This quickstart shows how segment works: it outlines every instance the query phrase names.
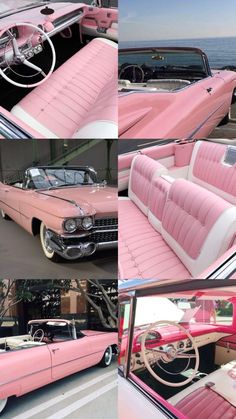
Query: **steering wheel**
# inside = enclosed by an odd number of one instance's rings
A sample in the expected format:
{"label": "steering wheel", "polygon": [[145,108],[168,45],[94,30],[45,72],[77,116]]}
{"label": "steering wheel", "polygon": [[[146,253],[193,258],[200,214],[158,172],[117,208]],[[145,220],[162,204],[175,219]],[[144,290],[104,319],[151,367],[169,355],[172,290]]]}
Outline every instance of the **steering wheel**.
{"label": "steering wheel", "polygon": [[[142,83],[144,80],[145,75],[143,70],[139,65],[133,64],[135,65],[128,65],[126,66],[122,69],[121,70],[119,74],[119,79],[121,79],[121,75],[126,71],[131,68],[133,69],[132,74],[132,78],[131,82],[133,83],[138,82]],[[141,74],[141,78],[139,81],[135,74],[137,71],[135,70],[138,70]],[[128,77],[127,77],[128,79],[130,78]]]}
{"label": "steering wheel", "polygon": [[[145,332],[142,337],[141,344],[141,351],[145,365],[147,369],[154,378],[163,384],[167,385],[171,387],[180,387],[187,384],[191,382],[195,376],[198,370],[199,366],[199,352],[195,342],[193,338],[187,330],[181,325],[173,321],[158,321],[150,325],[150,326]],[[172,345],[166,345],[165,349],[151,348],[146,348],[145,343],[147,337],[150,332],[156,329],[156,327],[163,324],[167,324],[172,326],[176,326],[181,332],[184,332],[191,342],[191,347],[185,348],[177,349]],[[151,366],[151,363],[160,367],[159,362],[161,360],[164,364],[168,364],[172,362],[177,359],[187,359],[189,364],[191,359],[195,359],[195,365],[193,370],[190,376],[186,380],[176,383],[170,382],[165,380],[155,373]],[[194,354],[187,354],[185,350],[194,350]],[[179,374],[187,369],[186,368],[176,373]],[[165,372],[170,373],[161,367]],[[150,351],[152,355],[150,358]]]}
{"label": "steering wheel", "polygon": [[[13,26],[16,27],[23,27],[30,28],[34,30],[31,35],[26,37],[23,45],[19,46],[14,34],[10,31],[13,27],[6,30],[6,29],[0,32],[0,40],[2,35],[6,33],[10,40],[10,44],[5,45],[8,47],[11,46],[4,54],[4,59],[0,65],[0,75],[7,81],[15,86],[19,87],[28,88],[32,88],[37,86],[45,82],[51,75],[55,67],[56,61],[56,54],[55,49],[51,40],[47,33],[39,27],[35,25],[28,23],[18,23]],[[41,74],[43,77],[43,79],[35,83],[27,84],[20,83],[13,80],[6,74],[6,70],[12,66],[10,65],[22,65],[22,64],[30,68],[31,68],[37,72],[34,76]],[[46,75],[43,70],[38,66],[29,61],[30,58],[42,51],[41,43],[44,38],[48,42],[51,49],[52,55],[52,63],[49,71]],[[31,76],[22,76],[23,77],[33,77]],[[39,32],[38,36],[35,32]]]}
{"label": "steering wheel", "polygon": [[42,329],[38,329],[34,332],[33,337],[33,341],[38,342],[42,342],[43,339],[45,335],[44,331]]}

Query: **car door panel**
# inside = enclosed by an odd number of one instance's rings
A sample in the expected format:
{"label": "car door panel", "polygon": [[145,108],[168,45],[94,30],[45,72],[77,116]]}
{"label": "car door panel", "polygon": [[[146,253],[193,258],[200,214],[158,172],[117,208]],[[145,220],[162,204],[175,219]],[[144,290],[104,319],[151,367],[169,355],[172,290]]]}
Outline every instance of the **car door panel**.
{"label": "car door panel", "polygon": [[[16,395],[18,396],[50,383],[52,379],[51,374],[51,355],[46,344],[41,346],[31,348],[23,349],[16,351],[10,351],[0,355],[2,360],[0,383],[0,398],[4,396]],[[17,395],[15,392],[17,389]]]}
{"label": "car door panel", "polygon": [[0,198],[3,204],[2,207],[3,209],[7,214],[11,218],[18,223],[20,220],[19,203],[22,198],[22,193],[24,192],[20,189],[13,187],[9,185],[4,185],[1,189],[1,198]]}
{"label": "car door panel", "polygon": [[223,338],[218,341],[216,345],[215,358],[215,362],[218,366],[219,365],[225,364],[236,359],[236,334],[235,334]]}
{"label": "car door panel", "polygon": [[110,8],[94,8],[87,12],[86,16],[83,19],[81,25],[82,25],[82,29],[84,33],[92,36],[101,36],[103,35],[114,40],[118,40],[118,10]]}
{"label": "car door panel", "polygon": [[95,340],[91,337],[85,337],[74,340],[69,341],[50,344],[49,348],[51,353],[52,361],[52,376],[54,380],[58,379],[65,376],[79,371],[94,365],[99,362],[103,354],[103,345],[99,344],[97,338],[95,345]]}

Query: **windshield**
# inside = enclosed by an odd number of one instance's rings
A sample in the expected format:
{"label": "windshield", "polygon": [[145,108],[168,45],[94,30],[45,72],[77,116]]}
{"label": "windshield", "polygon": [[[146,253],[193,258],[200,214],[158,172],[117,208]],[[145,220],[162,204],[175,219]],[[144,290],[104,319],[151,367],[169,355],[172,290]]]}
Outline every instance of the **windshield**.
{"label": "windshield", "polygon": [[231,302],[220,298],[212,298],[204,296],[204,297],[181,298],[151,297],[139,298],[137,301],[136,315],[135,320],[135,327],[139,328],[145,325],[153,323],[157,321],[173,321],[179,323],[186,323],[193,325],[197,323],[206,324],[221,324],[230,325],[232,324],[233,310],[233,306]]}
{"label": "windshield", "polygon": [[[207,75],[207,71],[203,57],[199,52],[184,50],[174,50],[166,51],[152,49],[154,50],[136,51],[121,51],[119,55],[119,79],[125,79],[132,80],[132,66],[138,66],[144,73],[143,82],[151,79],[176,78],[187,78],[190,76],[195,78],[199,77],[203,77]],[[127,69],[129,65],[131,68]]]}
{"label": "windshield", "polygon": [[97,182],[96,172],[92,170],[94,169],[82,168],[32,168],[27,171],[25,183],[25,187],[28,189],[47,189],[54,188],[67,187],[77,185],[92,185]]}

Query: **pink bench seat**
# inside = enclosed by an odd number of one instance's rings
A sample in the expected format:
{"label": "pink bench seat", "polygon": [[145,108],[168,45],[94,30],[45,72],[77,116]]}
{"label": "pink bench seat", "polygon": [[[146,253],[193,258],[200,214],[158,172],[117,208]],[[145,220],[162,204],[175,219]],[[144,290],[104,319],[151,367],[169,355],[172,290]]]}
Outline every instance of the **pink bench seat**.
{"label": "pink bench seat", "polygon": [[117,126],[118,122],[117,105],[117,44],[112,41],[101,38],[96,38],[78,52],[56,70],[46,82],[37,87],[19,102],[12,110],[12,114],[39,132],[39,137],[52,138],[117,138]]}
{"label": "pink bench seat", "polygon": [[183,179],[169,181],[168,176],[160,174],[155,168],[155,161],[142,155],[135,158],[132,163],[129,185],[129,199],[119,199],[119,274],[122,279],[136,278],[183,279],[191,277],[196,277],[218,258],[230,247],[236,232],[236,208],[224,199],[198,185]]}
{"label": "pink bench seat", "polygon": [[147,218],[131,200],[119,200],[119,262],[119,274],[122,279],[135,278],[145,279],[156,278],[164,279],[168,278],[183,279],[190,278],[191,275],[180,260],[166,243],[160,234],[152,227]]}
{"label": "pink bench seat", "polygon": [[196,390],[185,397],[174,406],[180,411],[180,412],[188,417],[188,419],[236,419],[236,408],[232,405],[224,398],[211,389],[206,387],[201,387]]}

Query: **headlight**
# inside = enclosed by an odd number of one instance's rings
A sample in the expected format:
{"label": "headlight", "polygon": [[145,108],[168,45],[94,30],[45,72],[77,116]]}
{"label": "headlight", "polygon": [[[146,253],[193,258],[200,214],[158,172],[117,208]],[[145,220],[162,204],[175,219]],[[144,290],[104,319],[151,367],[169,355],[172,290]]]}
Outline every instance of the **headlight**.
{"label": "headlight", "polygon": [[82,223],[81,223],[83,228],[86,230],[87,230],[91,229],[93,225],[93,221],[92,217],[86,217],[82,219]]}
{"label": "headlight", "polygon": [[64,227],[67,232],[73,232],[77,229],[77,225],[76,220],[72,219],[67,219],[64,223]]}

